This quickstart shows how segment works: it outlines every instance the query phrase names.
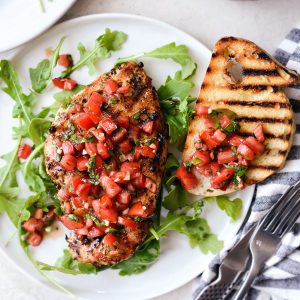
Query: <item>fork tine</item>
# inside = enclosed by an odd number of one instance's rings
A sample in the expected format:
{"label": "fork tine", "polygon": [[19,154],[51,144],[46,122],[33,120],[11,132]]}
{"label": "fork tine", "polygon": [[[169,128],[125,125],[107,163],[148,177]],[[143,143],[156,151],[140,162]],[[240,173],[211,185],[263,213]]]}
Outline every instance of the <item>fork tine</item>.
{"label": "fork tine", "polygon": [[290,214],[279,223],[277,228],[275,234],[277,234],[281,237],[282,236],[290,230],[296,222],[300,214],[300,198],[298,198],[293,207],[290,211]]}
{"label": "fork tine", "polygon": [[262,225],[266,230],[270,230],[273,231],[276,226],[281,219],[282,216],[286,214],[286,210],[288,210],[292,202],[292,199],[294,199],[296,192],[297,194],[300,190],[300,189],[295,191],[295,187],[292,187],[289,191],[282,196],[280,198],[273,208],[272,209],[272,210],[268,215],[265,221],[264,219]]}

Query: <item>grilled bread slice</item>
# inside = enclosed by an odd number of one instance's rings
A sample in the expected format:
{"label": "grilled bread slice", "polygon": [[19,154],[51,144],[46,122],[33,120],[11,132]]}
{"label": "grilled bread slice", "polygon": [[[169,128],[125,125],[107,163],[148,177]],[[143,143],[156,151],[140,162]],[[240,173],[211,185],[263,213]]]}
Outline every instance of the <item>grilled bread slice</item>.
{"label": "grilled bread slice", "polygon": [[[240,125],[240,134],[246,137],[252,134],[258,123],[262,123],[266,139],[264,153],[252,161],[246,172],[246,186],[262,181],[283,167],[293,140],[294,127],[293,112],[289,101],[282,88],[299,82],[299,76],[296,72],[289,70],[252,42],[244,39],[232,37],[224,37],[216,43],[208,69],[202,85],[196,105],[208,106],[214,110],[227,110],[234,114]],[[188,134],[183,155],[183,162],[188,160],[195,151],[194,140],[205,128],[203,117],[194,115]],[[198,179],[198,185],[189,191],[193,194],[207,196],[213,196],[230,193],[238,189],[234,187],[223,190],[211,188],[210,179],[192,170]]]}

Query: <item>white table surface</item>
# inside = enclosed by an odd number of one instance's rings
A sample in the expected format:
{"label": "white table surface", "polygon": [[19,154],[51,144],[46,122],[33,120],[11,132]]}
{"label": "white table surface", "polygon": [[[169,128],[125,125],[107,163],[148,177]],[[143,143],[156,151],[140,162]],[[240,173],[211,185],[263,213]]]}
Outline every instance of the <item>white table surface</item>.
{"label": "white table surface", "polygon": [[[232,35],[247,38],[257,43],[263,48],[272,53],[288,31],[300,20],[300,0],[271,0],[243,1],[217,0],[79,0],[63,18],[65,20],[86,14],[116,12],[137,14],[162,20],[183,30],[197,38],[212,49],[216,40],[223,36]],[[11,264],[0,256],[0,300],[63,300],[67,298],[61,294],[48,289],[33,282],[22,274]],[[156,300],[183,300],[190,299],[192,284],[190,283],[170,293],[154,299]]]}

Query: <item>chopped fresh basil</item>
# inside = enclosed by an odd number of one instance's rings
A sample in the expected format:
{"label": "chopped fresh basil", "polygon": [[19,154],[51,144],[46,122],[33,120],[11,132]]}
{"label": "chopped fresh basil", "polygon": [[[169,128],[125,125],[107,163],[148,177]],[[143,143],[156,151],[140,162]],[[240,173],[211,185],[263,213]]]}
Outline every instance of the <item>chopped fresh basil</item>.
{"label": "chopped fresh basil", "polygon": [[70,214],[69,213],[68,218],[73,221],[78,222],[78,217],[74,214]]}

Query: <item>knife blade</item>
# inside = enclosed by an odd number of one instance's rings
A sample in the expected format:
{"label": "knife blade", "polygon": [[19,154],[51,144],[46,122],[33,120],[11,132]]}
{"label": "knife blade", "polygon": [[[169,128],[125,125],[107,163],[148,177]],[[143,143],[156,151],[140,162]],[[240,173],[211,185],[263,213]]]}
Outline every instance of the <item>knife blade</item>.
{"label": "knife blade", "polygon": [[254,231],[257,226],[253,226],[243,237],[227,254],[219,267],[218,277],[211,283],[201,291],[196,300],[222,300],[226,298],[230,293],[233,289],[235,283],[240,277],[244,272],[250,259],[249,242]]}

